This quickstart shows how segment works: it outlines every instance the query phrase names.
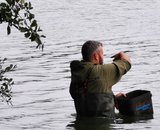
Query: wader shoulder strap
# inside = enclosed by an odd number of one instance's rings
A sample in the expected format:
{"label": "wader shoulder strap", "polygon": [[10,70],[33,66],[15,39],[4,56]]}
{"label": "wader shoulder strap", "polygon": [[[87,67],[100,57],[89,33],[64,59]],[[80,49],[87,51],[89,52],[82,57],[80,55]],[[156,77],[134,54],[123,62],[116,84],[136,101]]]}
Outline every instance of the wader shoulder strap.
{"label": "wader shoulder strap", "polygon": [[87,88],[87,84],[90,73],[92,71],[93,67],[90,67],[86,74],[86,76],[84,82],[76,85],[75,88],[76,92],[75,90],[75,100],[74,98],[76,110],[78,115],[85,116],[86,116],[87,112],[87,101],[88,103],[87,96],[88,95],[87,92],[88,94]]}
{"label": "wader shoulder strap", "polygon": [[89,68],[89,69],[86,75],[86,77],[84,83],[84,97],[86,97],[87,93],[87,84],[90,73],[92,71],[93,67]]}
{"label": "wader shoulder strap", "polygon": [[85,80],[81,83],[75,84],[75,92],[81,94],[83,93],[83,95],[85,90],[86,92],[87,88],[87,84],[90,73],[92,71],[93,67],[90,67],[86,74],[85,79],[84,77]]}

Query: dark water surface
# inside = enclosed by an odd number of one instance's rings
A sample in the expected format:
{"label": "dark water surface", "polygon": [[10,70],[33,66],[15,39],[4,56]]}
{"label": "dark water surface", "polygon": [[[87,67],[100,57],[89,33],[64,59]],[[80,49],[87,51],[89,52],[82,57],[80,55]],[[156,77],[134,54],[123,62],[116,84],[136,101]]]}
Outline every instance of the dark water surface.
{"label": "dark water surface", "polygon": [[[6,25],[0,25],[0,56],[9,58],[7,64],[13,63],[17,65],[17,70],[10,73],[7,75],[14,78],[15,84],[13,87],[13,106],[7,106],[4,102],[0,102],[0,129],[9,130],[19,130],[23,129],[34,130],[46,130],[51,129],[62,130],[66,129],[73,130],[87,130],[91,129],[96,130],[106,130],[110,129],[117,130],[121,129],[124,130],[147,129],[154,130],[160,129],[160,104],[159,100],[160,86],[160,16],[160,0],[112,0],[108,1],[102,0],[39,0],[37,1],[31,0],[34,8],[33,12],[35,14],[39,24],[43,30],[44,35],[46,35],[44,52],[35,48],[37,45],[24,38],[22,34],[15,30],[13,30],[11,36],[6,36]],[[98,118],[76,119],[76,116],[73,101],[68,93],[70,81],[70,70],[69,65],[71,60],[81,60],[81,56],[80,52],[81,46],[85,41],[90,39],[102,42],[104,47],[104,62],[109,63],[113,61],[110,58],[112,55],[121,51],[126,51],[127,55],[131,58],[132,64],[132,69],[122,78],[120,82],[113,87],[113,92],[116,94],[120,92],[126,93],[138,89],[147,90],[151,91],[153,104],[154,113],[153,117],[126,117],[121,115],[115,120],[100,119]]]}

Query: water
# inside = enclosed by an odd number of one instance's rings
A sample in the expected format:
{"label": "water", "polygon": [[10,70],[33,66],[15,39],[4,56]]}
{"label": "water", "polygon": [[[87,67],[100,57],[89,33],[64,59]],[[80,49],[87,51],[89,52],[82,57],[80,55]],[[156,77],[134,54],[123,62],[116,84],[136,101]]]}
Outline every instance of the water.
{"label": "water", "polygon": [[[160,25],[160,17],[159,12],[160,0],[131,0],[113,0],[109,1],[99,0],[63,0],[59,1],[47,0],[45,1],[41,0],[37,1],[31,0],[38,23],[43,30],[43,34],[47,36],[45,40],[45,47],[43,52],[40,50],[35,48],[36,44],[31,42],[23,37],[24,36],[13,28],[11,36],[6,36],[6,25],[0,25],[1,44],[0,49],[0,56],[9,58],[7,64],[13,63],[17,65],[17,70],[10,73],[7,75],[14,78],[15,84],[13,87],[13,96],[12,100],[13,106],[10,106],[3,102],[0,102],[0,128],[6,130],[16,130],[27,129],[42,130],[55,129],[60,130],[69,129],[73,130],[84,129],[99,129],[97,130],[108,129],[117,130],[122,129],[126,130],[131,129],[141,129],[143,130],[148,129],[152,130],[159,129],[160,113],[159,111],[160,107],[159,98],[160,70],[159,66],[160,62],[159,58],[160,54],[160,46],[159,42],[160,38],[160,33],[159,29]],[[121,51],[126,51],[126,54],[131,58],[132,64],[132,69],[123,77],[119,83],[112,87],[115,94],[122,92],[126,93],[134,90],[141,89],[151,91],[154,113],[153,117],[136,117],[132,118],[128,117],[120,117],[116,120],[96,119],[76,119],[75,111],[73,101],[69,95],[70,73],[69,63],[73,60],[81,60],[81,54],[80,52],[81,46],[85,41],[90,39],[102,42],[104,47],[104,62],[109,63],[113,61],[110,58],[112,55]]]}

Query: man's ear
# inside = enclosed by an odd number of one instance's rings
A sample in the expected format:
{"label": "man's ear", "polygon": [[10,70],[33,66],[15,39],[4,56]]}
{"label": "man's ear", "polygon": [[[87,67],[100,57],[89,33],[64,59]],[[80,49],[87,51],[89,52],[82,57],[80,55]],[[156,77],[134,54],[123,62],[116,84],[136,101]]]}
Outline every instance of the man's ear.
{"label": "man's ear", "polygon": [[95,53],[94,56],[95,60],[99,60],[97,59],[99,58],[97,53]]}

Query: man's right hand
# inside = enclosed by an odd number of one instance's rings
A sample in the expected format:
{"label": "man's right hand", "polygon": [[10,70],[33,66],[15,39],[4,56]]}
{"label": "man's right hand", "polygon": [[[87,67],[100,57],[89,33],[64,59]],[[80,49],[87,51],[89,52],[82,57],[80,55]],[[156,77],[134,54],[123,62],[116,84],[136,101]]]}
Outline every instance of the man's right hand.
{"label": "man's right hand", "polygon": [[116,54],[110,58],[114,58],[113,61],[120,60],[127,60],[131,65],[131,60],[130,59],[125,53],[121,52],[117,54]]}

